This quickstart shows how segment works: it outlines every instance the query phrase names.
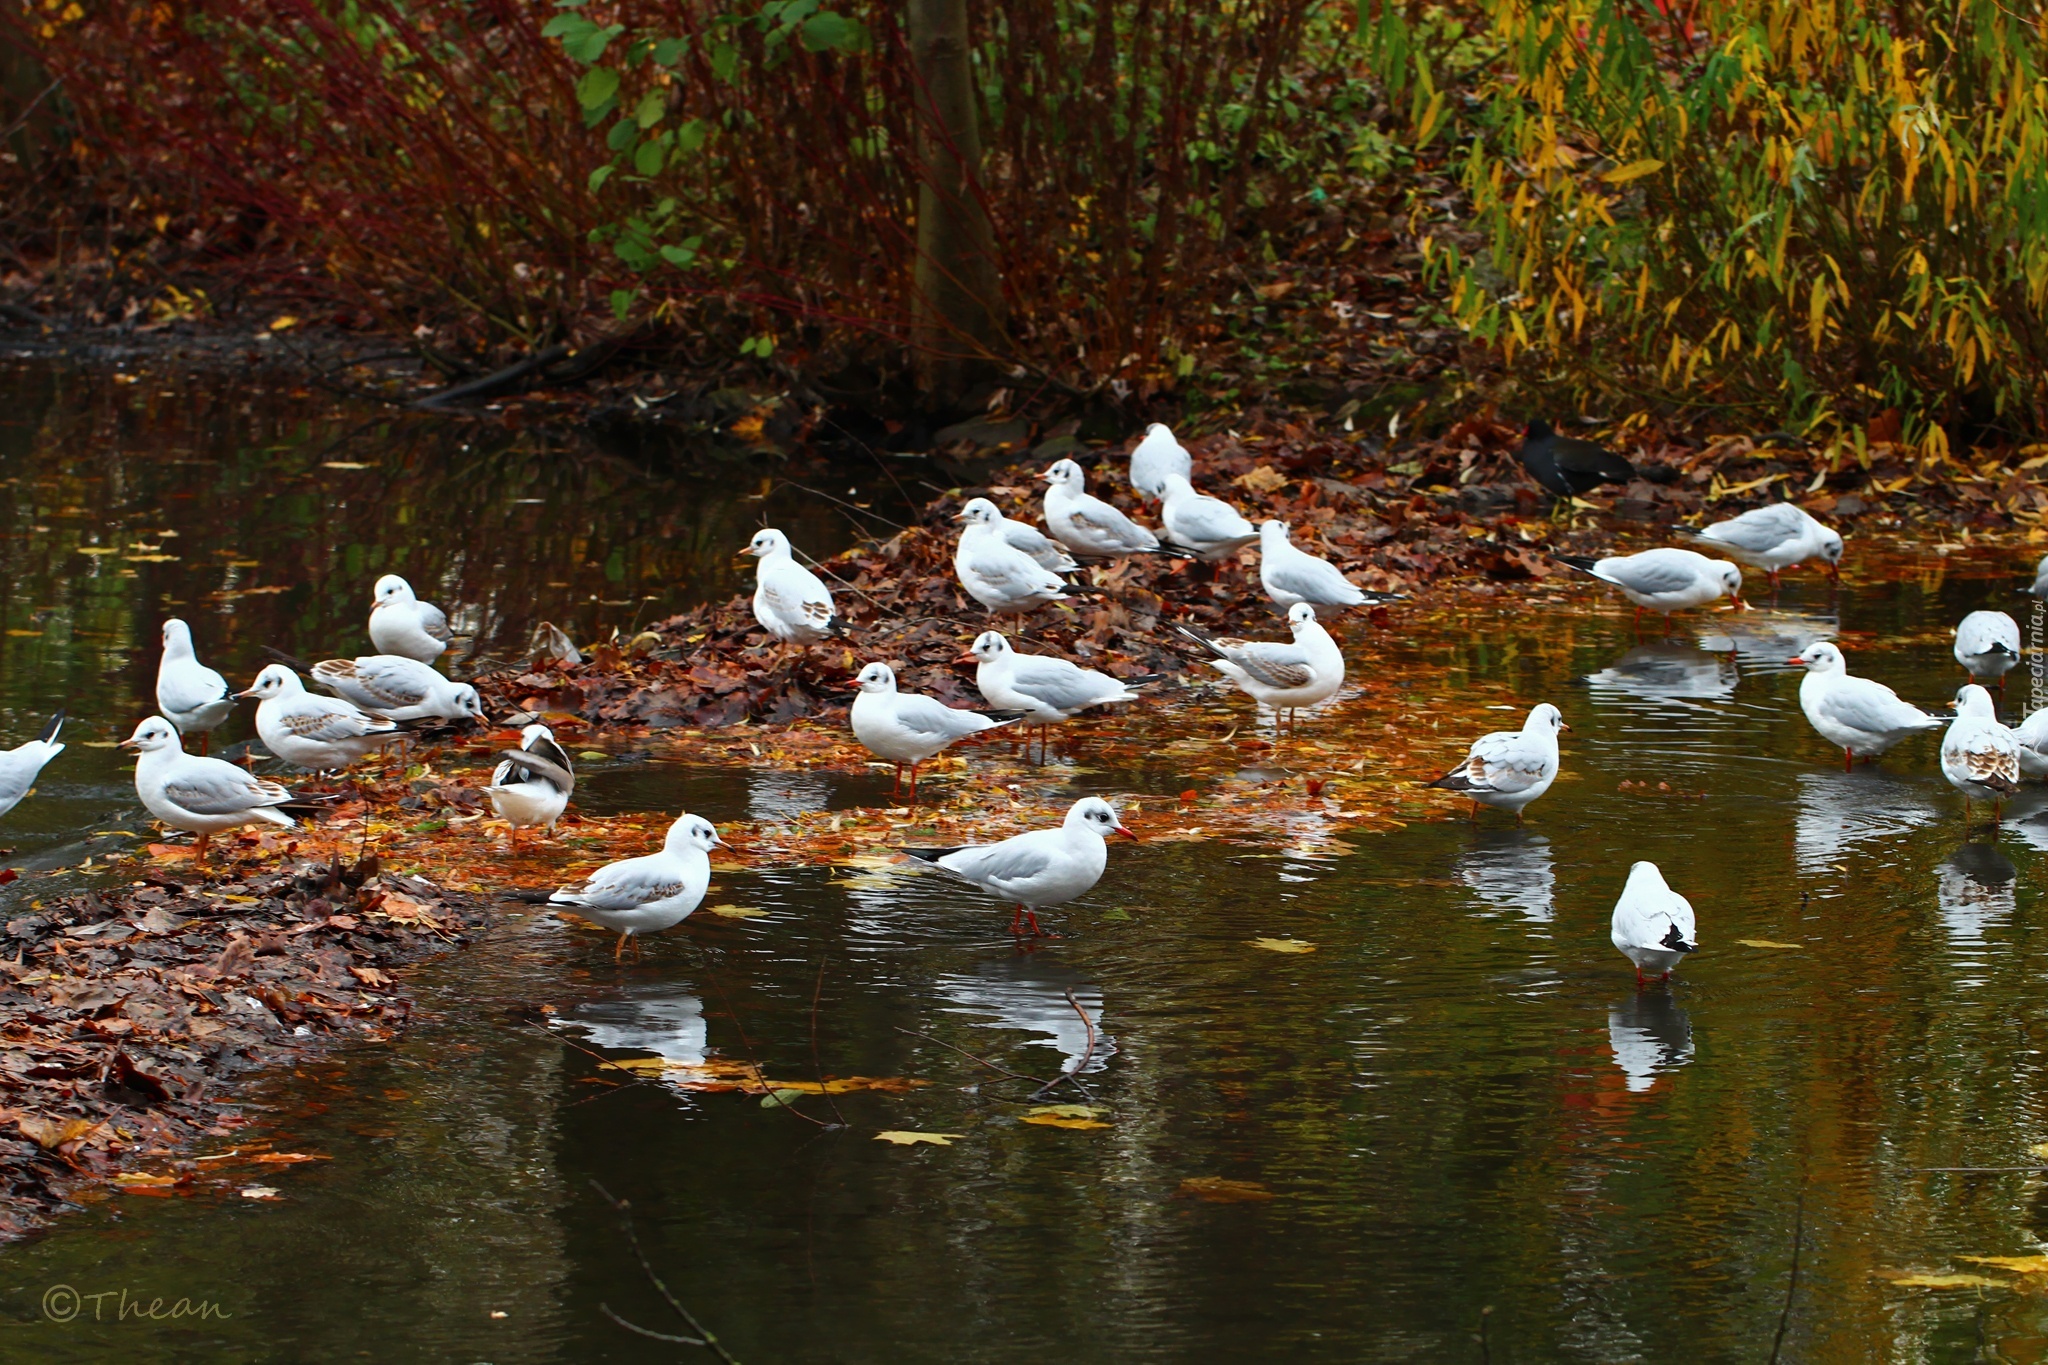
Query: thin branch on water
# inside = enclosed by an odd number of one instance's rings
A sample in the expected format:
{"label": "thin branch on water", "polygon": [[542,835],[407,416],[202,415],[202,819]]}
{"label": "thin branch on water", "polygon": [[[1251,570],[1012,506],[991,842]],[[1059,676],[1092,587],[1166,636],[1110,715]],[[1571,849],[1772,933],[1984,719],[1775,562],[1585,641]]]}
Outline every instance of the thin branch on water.
{"label": "thin branch on water", "polygon": [[1094,1022],[1079,1003],[1072,989],[1066,988],[1065,999],[1081,1019],[1087,1032],[1087,1043],[1084,1052],[1071,1071],[1065,1071],[1045,1084],[1033,1095],[1033,1099],[1041,1098],[1063,1082],[1069,1082],[1086,1099],[1092,1101],[1094,1097],[1079,1078],[1092,1058],[1098,1042],[1098,1033]]}
{"label": "thin branch on water", "polygon": [[897,1026],[896,1031],[934,1043],[953,1051],[986,1068],[1009,1078],[1029,1081],[1043,1088],[1055,1084],[1057,1079],[1050,1080],[1013,1071],[930,1034]]}
{"label": "thin branch on water", "polygon": [[1790,1270],[1785,1300],[1769,1357],[1769,1365],[1777,1365],[1790,1324],[1799,1278],[1804,1226],[1803,1209],[1805,1185],[1803,1179],[1795,1205],[1795,1223]]}
{"label": "thin branch on water", "polygon": [[778,486],[794,488],[833,503],[850,513],[857,513],[900,531],[908,528],[904,525],[873,511],[835,496],[788,479],[781,479]]}
{"label": "thin branch on water", "polygon": [[695,1339],[661,1335],[626,1322],[601,1303],[599,1308],[615,1321],[642,1335],[668,1341],[705,1347],[729,1365],[740,1365],[713,1334],[684,1307],[655,1271],[638,1240],[628,1202],[614,1197],[596,1179],[589,1183],[619,1214],[627,1240],[646,1277],[672,1309],[697,1335]]}
{"label": "thin branch on water", "polygon": [[829,953],[822,958],[815,985],[810,1014],[810,1039],[815,1078],[840,1123],[844,1126],[847,1122],[844,1115],[826,1084],[820,1054],[818,1031],[818,1016],[824,978],[829,959]]}
{"label": "thin branch on water", "polygon": [[[725,990],[719,973],[709,972],[707,976],[733,1024],[745,1050],[755,1078],[766,1084],[765,1072],[753,1047]],[[797,1109],[791,1102],[777,1098],[772,1091],[767,1098],[774,1099],[777,1107],[793,1115],[824,1129],[831,1129],[842,1125],[829,1124]]]}

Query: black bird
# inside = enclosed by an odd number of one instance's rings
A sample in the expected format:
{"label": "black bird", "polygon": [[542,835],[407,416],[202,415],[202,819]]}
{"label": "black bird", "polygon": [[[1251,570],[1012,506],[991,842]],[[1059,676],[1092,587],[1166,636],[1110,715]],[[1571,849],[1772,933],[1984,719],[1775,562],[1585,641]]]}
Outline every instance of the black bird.
{"label": "black bird", "polygon": [[1637,475],[1631,462],[1593,442],[1558,435],[1548,422],[1539,419],[1528,422],[1523,445],[1517,451],[1517,459],[1539,484],[1561,498],[1579,496],[1607,483],[1626,484]]}

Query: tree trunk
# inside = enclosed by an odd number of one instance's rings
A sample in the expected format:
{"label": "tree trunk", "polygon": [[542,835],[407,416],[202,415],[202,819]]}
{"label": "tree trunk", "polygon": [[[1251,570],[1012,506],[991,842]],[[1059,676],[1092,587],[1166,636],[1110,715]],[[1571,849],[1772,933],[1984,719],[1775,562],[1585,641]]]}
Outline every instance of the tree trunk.
{"label": "tree trunk", "polygon": [[939,408],[958,404],[974,381],[989,372],[1002,332],[1002,305],[991,226],[977,194],[981,152],[970,51],[966,0],[907,0],[909,38],[918,86],[919,107],[917,249],[913,283],[913,334],[918,377],[926,398]]}

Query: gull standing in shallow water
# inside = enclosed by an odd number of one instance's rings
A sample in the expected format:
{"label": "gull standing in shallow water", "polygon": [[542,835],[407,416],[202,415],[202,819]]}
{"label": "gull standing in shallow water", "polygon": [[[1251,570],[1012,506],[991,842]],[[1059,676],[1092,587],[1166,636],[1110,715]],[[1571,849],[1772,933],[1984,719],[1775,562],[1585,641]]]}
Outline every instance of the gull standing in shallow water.
{"label": "gull standing in shallow water", "polygon": [[1184,475],[1168,474],[1164,477],[1161,516],[1167,548],[1212,563],[1228,558],[1240,548],[1259,538],[1259,532],[1233,506],[1222,500],[1196,491]]}
{"label": "gull standing in shallow water", "polygon": [[1943,728],[1945,721],[1901,700],[1892,689],[1873,680],[1848,675],[1844,653],[1832,642],[1818,641],[1787,661],[1807,669],[1799,690],[1800,707],[1816,732],[1844,752],[1844,772],[1852,769],[1855,760],[1876,758],[1911,734]]}
{"label": "gull standing in shallow water", "polygon": [[1034,830],[991,845],[948,848],[904,848],[910,857],[942,868],[995,896],[1018,904],[1009,929],[1013,935],[1047,936],[1037,923],[1034,910],[1071,901],[1094,887],[1107,866],[1106,836],[1115,833],[1134,840],[1138,837],[1122,825],[1113,807],[1103,799],[1090,797],[1073,803],[1059,829]]}
{"label": "gull standing in shallow water", "polygon": [[430,666],[401,655],[386,654],[320,661],[311,667],[312,678],[338,696],[370,712],[400,723],[422,720],[463,721],[485,719],[482,704],[473,684],[455,682]]}
{"label": "gull standing in shallow water", "polygon": [[278,663],[262,668],[249,689],[235,695],[259,700],[256,718],[257,734],[271,754],[295,766],[324,771],[339,770],[404,734],[392,720],[367,713],[346,700],[307,693],[297,673]]}
{"label": "gull standing in shallow water", "polygon": [[517,898],[572,908],[580,915],[619,934],[613,957],[618,961],[629,938],[640,957],[639,935],[661,932],[683,921],[700,905],[708,889],[710,877],[709,849],[723,845],[710,821],[685,813],[672,824],[658,853],[611,863],[597,870],[578,888],[546,893],[527,893]]}
{"label": "gull standing in shallow water", "polygon": [[1989,801],[1993,806],[1995,826],[1999,823],[2001,803],[2016,791],[2021,777],[2018,743],[2013,733],[1997,721],[1991,696],[1980,684],[1964,684],[1955,697],[1956,716],[1944,738],[1939,758],[1943,775],[1963,796],[1965,822],[1969,821],[1971,800]]}
{"label": "gull standing in shallow water", "polygon": [[0,816],[7,814],[31,791],[42,768],[64,750],[66,746],[56,741],[65,719],[65,714],[61,709],[50,720],[36,738],[7,751],[0,751]]}
{"label": "gull standing in shallow water", "polygon": [[1139,700],[1133,688],[1160,680],[1163,675],[1149,675],[1127,682],[1058,657],[1018,654],[1002,633],[988,630],[975,639],[969,652],[955,662],[977,664],[976,687],[992,706],[1018,711],[1027,726],[1050,727],[1092,707]]}
{"label": "gull standing in shallow water", "polygon": [[1043,569],[1060,574],[1077,572],[1079,565],[1059,543],[1026,522],[1006,517],[992,500],[984,497],[971,500],[962,508],[961,519],[966,520],[968,513],[975,513],[982,522],[994,526],[1004,543],[1028,556]]}
{"label": "gull standing in shallow water", "polygon": [[1277,726],[1282,712],[1313,706],[1335,694],[1343,683],[1345,665],[1339,646],[1317,620],[1314,609],[1306,603],[1298,603],[1288,609],[1288,621],[1293,633],[1293,643],[1214,640],[1179,624],[1174,629],[1215,656],[1209,662],[1255,700],[1275,709]]}
{"label": "gull standing in shallow water", "polygon": [[1635,623],[1639,630],[1643,610],[1652,610],[1664,615],[1668,632],[1671,613],[1707,605],[1726,595],[1739,607],[1746,605],[1741,599],[1742,575],[1738,565],[1682,549],[1663,547],[1630,555],[1603,557],[1553,556],[1557,561],[1619,589],[1636,606]]}
{"label": "gull standing in shallow water", "polygon": [[1666,980],[1681,959],[1698,948],[1694,911],[1687,899],[1669,888],[1657,866],[1648,860],[1634,863],[1612,914],[1611,941],[1635,965],[1638,987],[1644,985],[1646,971]]}
{"label": "gull standing in shallow water", "polygon": [[815,574],[795,561],[789,540],[780,530],[766,528],[756,533],[740,555],[757,557],[757,585],[752,600],[753,614],[763,629],[778,642],[807,645],[843,633],[830,592]]}
{"label": "gull standing in shallow water", "polygon": [[1166,476],[1192,477],[1192,457],[1165,424],[1153,423],[1147,426],[1143,439],[1134,448],[1130,456],[1129,479],[1132,486],[1142,497],[1157,500],[1164,497]]}
{"label": "gull standing in shallow water", "polygon": [[380,653],[400,655],[425,663],[433,663],[448,647],[453,638],[445,614],[438,606],[420,601],[407,581],[396,574],[386,574],[376,581],[368,631],[372,643]]}
{"label": "gull standing in shallow water", "polygon": [[1480,804],[1514,812],[1520,824],[1525,808],[1546,793],[1556,778],[1560,762],[1558,734],[1568,728],[1554,704],[1542,703],[1532,709],[1521,730],[1489,733],[1473,743],[1464,762],[1428,786],[1463,793],[1473,800],[1473,817],[1476,821]]}
{"label": "gull standing in shallow water", "polygon": [[1680,533],[1693,537],[1698,543],[1766,573],[1774,589],[1778,588],[1780,572],[1815,557],[1827,563],[1830,575],[1839,581],[1839,562],[1845,548],[1842,536],[1793,503],[1782,502],[1751,510],[1696,531],[1680,527]]}
{"label": "gull standing in shallow water", "polygon": [[222,674],[198,662],[188,625],[179,618],[169,618],[162,626],[162,652],[156,686],[159,711],[183,734],[199,734],[202,754],[206,750],[210,732],[224,723],[234,710],[233,692]]}
{"label": "gull standing in shallow water", "polygon": [[194,863],[203,861],[211,835],[249,824],[267,823],[290,828],[296,822],[276,808],[294,799],[289,790],[222,759],[184,753],[179,733],[166,719],[154,716],[145,719],[120,747],[139,753],[134,780],[137,795],[152,815],[168,827],[198,835],[193,848]]}
{"label": "gull standing in shallow water", "polygon": [[1071,459],[1060,459],[1039,476],[1048,484],[1043,503],[1045,521],[1053,536],[1077,559],[1106,559],[1159,550],[1159,539],[1115,507],[1085,492],[1086,476],[1078,464]]}
{"label": "gull standing in shallow water", "polygon": [[1336,566],[1293,545],[1285,522],[1269,518],[1259,526],[1261,582],[1271,600],[1284,611],[1299,602],[1308,602],[1321,618],[1330,618],[1358,605],[1400,600],[1401,594],[1366,591],[1351,583]]}
{"label": "gull standing in shallow water", "polygon": [[511,841],[516,843],[520,829],[543,826],[551,832],[574,791],[574,770],[569,758],[546,725],[535,722],[522,730],[522,749],[503,752],[486,791],[498,816],[511,825]]}
{"label": "gull standing in shallow water", "polygon": [[1993,682],[2003,691],[2004,677],[2019,661],[2021,646],[2019,629],[2015,620],[2007,613],[1981,610],[1967,614],[1956,628],[1953,655],[1976,683]]}
{"label": "gull standing in shallow water", "polygon": [[1020,719],[1022,711],[977,711],[950,707],[929,696],[898,692],[894,672],[886,663],[874,662],[864,667],[855,680],[859,690],[848,716],[856,739],[867,749],[896,766],[896,791],[901,791],[904,767],[909,766],[911,803],[915,803],[917,766],[955,741]]}
{"label": "gull standing in shallow water", "polygon": [[989,611],[1020,614],[1069,596],[1069,585],[1056,574],[1040,565],[1032,556],[1010,545],[1002,536],[1000,513],[984,499],[981,508],[970,502],[954,519],[965,522],[956,547],[954,565],[960,585]]}

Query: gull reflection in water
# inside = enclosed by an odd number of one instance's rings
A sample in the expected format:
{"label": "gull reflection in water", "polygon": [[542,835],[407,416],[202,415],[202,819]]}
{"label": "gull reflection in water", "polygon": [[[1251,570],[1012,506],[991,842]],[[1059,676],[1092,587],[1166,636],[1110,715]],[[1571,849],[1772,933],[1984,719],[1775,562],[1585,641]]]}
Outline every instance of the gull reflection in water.
{"label": "gull reflection in water", "polygon": [[1763,671],[1791,671],[1802,667],[1786,662],[1815,641],[1835,639],[1839,631],[1839,618],[1833,615],[1782,612],[1766,610],[1749,613],[1728,613],[1715,622],[1716,630],[1700,635],[1698,642],[1702,650],[1736,653],[1741,663]]}
{"label": "gull reflection in water", "polygon": [[705,1062],[709,1039],[701,999],[675,983],[651,983],[627,988],[617,996],[580,1003],[555,1020],[556,1026],[574,1032],[590,1045],[603,1049],[653,1052],[673,1062],[695,1065]]}
{"label": "gull reflection in water", "polygon": [[1672,1072],[1692,1061],[1694,1049],[1690,1019],[1667,990],[1643,990],[1609,1007],[1610,1044],[1616,1064],[1625,1074],[1628,1091],[1639,1092],[1651,1090],[1659,1074]]}
{"label": "gull reflection in water", "polygon": [[1740,678],[1735,656],[1675,643],[1637,645],[1601,670],[1584,678],[1595,697],[1616,695],[1674,705],[1725,699],[1733,695]]}
{"label": "gull reflection in water", "polygon": [[[1965,955],[1981,962],[1983,955],[1972,950],[1982,946],[1988,925],[2009,918],[2015,909],[2018,868],[1994,844],[1968,841],[1937,868],[1938,899],[1943,922],[1952,946],[1962,950]],[[1981,979],[1971,979],[1958,984],[1982,984]]]}
{"label": "gull reflection in water", "polygon": [[1457,870],[1461,880],[1488,907],[1511,911],[1532,922],[1547,923],[1552,919],[1555,881],[1549,841],[1545,837],[1516,829],[1493,829],[1477,834],[1472,846],[1460,857]]}
{"label": "gull reflection in water", "polygon": [[828,809],[832,786],[825,778],[817,774],[760,769],[749,771],[747,779],[748,817],[758,821],[772,821]]}
{"label": "gull reflection in water", "polygon": [[[985,1026],[1035,1034],[1027,1045],[1057,1048],[1061,1056],[1061,1073],[1073,1073],[1078,1067],[1090,1072],[1102,1069],[1117,1049],[1113,1039],[1101,1031],[1104,1005],[1100,990],[1078,972],[1032,955],[994,960],[980,965],[972,974],[950,973],[940,976],[934,986],[938,996],[954,1003],[946,1012],[985,1016],[991,1021]],[[1090,1029],[1066,998],[1069,990],[1095,1026],[1094,1045],[1090,1051]]]}
{"label": "gull reflection in water", "polygon": [[1871,841],[1892,841],[1902,832],[1934,823],[1943,816],[1928,785],[1908,780],[1874,766],[1860,767],[1851,772],[1808,772],[1800,774],[1794,827],[1795,857],[1800,873],[1814,872],[1830,865],[1855,844]]}

